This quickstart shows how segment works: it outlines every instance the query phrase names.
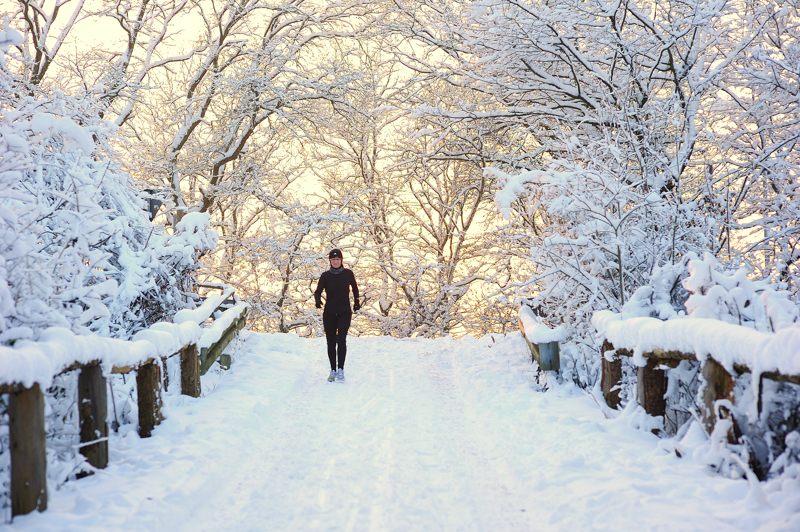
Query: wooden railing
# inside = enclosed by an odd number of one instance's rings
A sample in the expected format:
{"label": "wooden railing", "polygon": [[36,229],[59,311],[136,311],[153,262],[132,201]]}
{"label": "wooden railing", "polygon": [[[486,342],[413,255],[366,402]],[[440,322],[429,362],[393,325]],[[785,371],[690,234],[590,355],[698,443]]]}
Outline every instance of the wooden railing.
{"label": "wooden railing", "polygon": [[[654,338],[674,336],[686,338],[693,335],[700,338],[710,334],[711,329],[728,340],[727,349],[734,347],[743,352],[756,351],[766,345],[773,345],[775,349],[765,349],[777,355],[768,362],[755,356],[721,356],[707,343],[694,341],[694,345],[700,345],[700,354],[694,349],[651,348],[641,353],[637,365],[637,400],[647,413],[654,416],[666,416],[667,368],[675,368],[683,359],[701,363],[704,384],[702,390],[703,404],[702,421],[709,435],[713,430],[718,419],[730,420],[728,435],[729,441],[735,444],[739,430],[729,408],[735,404],[734,389],[736,380],[746,374],[754,374],[758,413],[762,410],[763,379],[800,384],[800,376],[791,370],[799,365],[791,361],[781,370],[779,361],[788,359],[779,353],[791,345],[800,346],[800,329],[786,330],[779,333],[761,333],[749,328],[713,320],[688,319],[665,322],[650,318],[635,318],[648,321],[647,325]],[[620,406],[620,386],[622,379],[622,357],[633,357],[637,339],[630,333],[631,325],[620,319],[614,326],[614,330],[597,330],[603,335],[601,389],[607,405],[612,409]],[[520,330],[530,349],[532,356],[543,370],[559,370],[558,342],[531,342],[521,313],[519,322]],[[619,317],[605,310],[606,316]],[[652,341],[648,338],[643,343],[651,345]],[[692,334],[687,333],[687,328],[693,329]],[[799,352],[794,354],[795,360],[800,356]],[[528,319],[528,330],[532,325]],[[646,332],[641,336],[650,337]]]}
{"label": "wooden railing", "polygon": [[[682,360],[701,361],[695,352],[689,353],[656,349],[642,354],[647,361],[646,365],[637,368],[637,400],[647,413],[656,416],[665,416],[667,383],[666,368],[675,368]],[[710,355],[702,361],[702,373],[705,384],[702,394],[704,401],[703,421],[708,433],[712,431],[718,417],[729,418],[730,411],[724,406],[717,408],[716,403],[721,400],[729,401],[732,406],[735,402],[733,391],[736,379],[746,373],[752,373],[752,369],[743,365],[735,364],[733,374]],[[633,357],[632,349],[617,348],[606,339],[602,349],[612,360],[604,356],[602,362],[601,388],[607,404],[612,408],[616,408],[620,405],[619,386],[622,376],[621,357]],[[762,411],[761,382],[766,378],[777,381],[800,384],[800,375],[785,375],[778,372],[764,372],[759,375],[757,410]],[[736,443],[731,432],[730,439],[731,443]]]}
{"label": "wooden railing", "polygon": [[[781,370],[781,365],[793,367],[792,356],[783,356],[782,352],[800,335],[800,331],[793,328],[775,333],[762,333],[746,327],[708,319],[689,319],[664,322],[650,318],[634,318],[646,321],[646,328],[641,328],[638,337],[630,332],[636,326],[634,321],[619,320],[613,327],[599,327],[604,338],[601,383],[602,392],[608,407],[617,408],[620,404],[619,385],[622,378],[621,357],[635,357],[636,344],[649,346],[648,350],[642,350],[637,365],[637,401],[649,415],[662,416],[666,415],[667,368],[675,368],[683,359],[702,363],[703,387],[701,391],[703,399],[702,420],[708,433],[713,431],[718,419],[729,419],[728,440],[735,444],[739,430],[729,408],[735,404],[734,388],[736,380],[746,374],[754,381],[758,414],[762,409],[763,378],[800,384],[800,376]],[[683,344],[683,348],[675,349],[675,345],[655,349],[654,343],[662,342],[666,344]],[[606,311],[606,316],[619,317]],[[732,356],[731,351],[739,351],[738,355]]]}
{"label": "wooden railing", "polygon": [[[527,306],[520,304],[518,322],[520,332],[525,340],[531,353],[531,360],[537,362],[541,370],[558,372],[560,369],[560,350],[558,338],[552,338],[555,331],[548,329],[545,325],[536,323],[533,314]],[[537,329],[544,328],[547,332],[543,335],[537,334]],[[545,336],[544,341],[537,336]]]}
{"label": "wooden railing", "polygon": [[[220,287],[223,293],[209,297],[198,309],[181,311],[174,317],[174,323],[158,323],[136,334],[130,342],[92,336],[77,336],[64,329],[52,330],[39,342],[19,342],[13,347],[0,347],[0,364],[13,369],[4,372],[5,382],[0,381],[0,393],[10,395],[8,404],[11,462],[11,499],[12,517],[47,508],[47,470],[43,383],[51,382],[54,376],[79,369],[78,394],[80,437],[80,451],[92,467],[102,469],[108,465],[107,385],[105,375],[136,372],[140,437],[149,437],[154,429],[162,420],[161,408],[162,366],[169,357],[180,356],[182,394],[198,398],[201,391],[200,378],[220,356],[223,350],[245,325],[246,304],[236,304],[226,310],[207,328],[201,327],[234,293],[232,288]],[[230,357],[220,365],[230,367]]]}

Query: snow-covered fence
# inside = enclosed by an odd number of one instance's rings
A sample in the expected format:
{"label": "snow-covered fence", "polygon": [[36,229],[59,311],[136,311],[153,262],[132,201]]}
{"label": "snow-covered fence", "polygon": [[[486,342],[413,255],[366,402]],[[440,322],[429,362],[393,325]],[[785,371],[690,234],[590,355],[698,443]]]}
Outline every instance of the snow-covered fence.
{"label": "snow-covered fence", "polygon": [[38,342],[18,341],[12,347],[0,346],[0,394],[10,394],[8,403],[11,463],[11,496],[12,516],[25,514],[37,509],[41,511],[47,508],[45,415],[43,390],[48,389],[56,376],[71,371],[79,370],[78,397],[81,443],[80,451],[93,468],[106,468],[108,461],[107,389],[106,375],[136,371],[140,437],[149,437],[154,427],[161,422],[161,395],[162,367],[167,359],[177,355],[181,356],[181,393],[194,397],[200,396],[200,378],[245,324],[246,303],[235,304],[216,318],[211,326],[203,329],[202,324],[218,310],[226,306],[226,300],[234,294],[233,288],[223,287],[222,293],[209,297],[198,309],[179,311],[171,323],[161,322],[135,334],[130,341],[96,336],[77,336],[68,329],[55,327],[44,330]]}
{"label": "snow-covered fence", "polygon": [[730,410],[734,403],[734,380],[744,373],[750,373],[758,397],[757,408],[761,410],[761,386],[763,378],[800,384],[800,327],[786,327],[774,333],[764,332],[714,319],[693,318],[663,321],[654,318],[638,317],[625,319],[619,314],[609,311],[596,312],[592,321],[599,334],[604,338],[601,387],[606,401],[610,407],[615,408],[620,404],[618,385],[622,377],[621,356],[633,357],[637,370],[637,400],[650,415],[665,416],[666,408],[667,376],[664,367],[677,367],[681,360],[693,360],[702,363],[704,411],[703,420],[709,433],[713,431],[718,419],[725,419],[729,438],[733,441],[733,434],[737,429]]}
{"label": "snow-covered fence", "polygon": [[560,367],[560,355],[559,342],[566,340],[566,332],[562,325],[553,330],[537,319],[530,307],[524,304],[520,305],[518,321],[520,331],[531,352],[532,357],[539,365],[540,369],[547,371],[558,371]]}

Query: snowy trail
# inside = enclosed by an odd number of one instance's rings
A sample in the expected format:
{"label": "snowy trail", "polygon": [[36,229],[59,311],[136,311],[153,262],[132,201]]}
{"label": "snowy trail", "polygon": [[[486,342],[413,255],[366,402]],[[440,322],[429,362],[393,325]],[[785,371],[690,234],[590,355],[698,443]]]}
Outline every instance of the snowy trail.
{"label": "snowy trail", "polygon": [[708,474],[700,463],[658,450],[658,438],[636,428],[636,415],[606,420],[594,402],[569,385],[544,394],[532,390],[524,342],[519,337],[449,340],[350,338],[345,384],[326,382],[328,367],[323,340],[250,333],[231,370],[199,399],[167,395],[164,422],[147,441],[130,432],[111,441],[111,466],[99,474],[51,491],[50,511],[20,518],[0,530],[244,530],[424,530],[495,531],[548,530],[800,530],[800,486],[786,486],[768,493],[772,509],[752,501],[746,482]]}
{"label": "snowy trail", "polygon": [[512,506],[513,499],[485,458],[484,447],[451,390],[437,385],[447,381],[433,364],[425,363],[431,353],[414,353],[408,357],[389,356],[385,353],[368,356],[345,384],[326,382],[327,362],[318,357],[286,405],[285,412],[260,442],[263,450],[254,467],[243,463],[239,483],[217,500],[223,510],[200,511],[187,528],[222,529],[229,525],[237,529],[265,521],[281,530],[324,529],[355,530],[423,529],[438,521],[443,529],[494,529],[503,522],[510,529],[525,529],[528,525],[520,509],[522,502]]}

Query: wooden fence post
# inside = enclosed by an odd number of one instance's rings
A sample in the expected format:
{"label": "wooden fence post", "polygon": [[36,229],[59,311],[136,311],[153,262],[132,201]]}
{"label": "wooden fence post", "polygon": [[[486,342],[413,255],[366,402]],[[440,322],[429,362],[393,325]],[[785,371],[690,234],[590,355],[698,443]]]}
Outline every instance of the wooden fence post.
{"label": "wooden fence post", "polygon": [[159,365],[155,361],[141,365],[137,372],[137,385],[139,420],[139,435],[143,438],[150,437],[155,426],[157,426],[163,419],[161,412],[162,403],[160,390],[161,386],[161,373]]}
{"label": "wooden fence post", "polygon": [[622,379],[622,363],[620,358],[616,357],[610,362],[602,355],[608,351],[614,350],[614,346],[607,340],[603,344],[601,353],[602,359],[602,368],[601,387],[603,395],[607,405],[611,408],[618,408],[621,402],[619,388],[611,390],[620,383]]}
{"label": "wooden fence post", "polygon": [[664,416],[666,411],[666,401],[664,397],[667,390],[667,380],[665,370],[657,369],[660,363],[657,359],[647,358],[647,366],[639,367],[637,373],[637,398],[640,405],[642,405],[647,413],[654,416]]}
{"label": "wooden fence post", "polygon": [[107,385],[106,380],[99,365],[83,367],[80,371],[78,382],[79,412],[81,443],[96,442],[88,445],[81,446],[80,451],[87,459],[90,464],[96,468],[103,469],[108,465],[108,436],[109,432],[106,420],[108,410],[107,401]]}
{"label": "wooden fence post", "polygon": [[542,371],[560,371],[560,348],[558,342],[552,342],[537,344],[530,342],[522,330],[521,333],[531,353],[531,363],[537,362]]}
{"label": "wooden fence post", "polygon": [[[734,403],[734,389],[735,383],[734,379],[725,369],[722,365],[709,357],[706,360],[702,368],[703,377],[706,383],[703,392],[704,405],[703,420],[706,429],[709,434],[713,431],[714,426],[716,422],[716,416],[714,404],[717,400],[724,399]],[[728,434],[728,439],[729,443],[736,443],[736,433],[739,431],[734,419],[732,420],[734,424],[732,429]],[[732,416],[731,412],[723,406],[720,406],[720,416],[725,419]]]}
{"label": "wooden fence post", "polygon": [[180,356],[181,372],[181,394],[194,397],[199,397],[201,392],[200,369],[200,362],[196,344],[189,344],[181,350]]}
{"label": "wooden fence post", "polygon": [[544,371],[560,371],[560,350],[558,342],[548,342],[539,344],[538,344],[536,350],[539,356],[538,361],[541,369]]}
{"label": "wooden fence post", "polygon": [[27,514],[35,510],[43,511],[47,509],[46,456],[46,445],[44,403],[44,396],[38,384],[34,384],[32,388],[26,388],[11,394],[9,403],[11,467],[11,498],[12,516]]}

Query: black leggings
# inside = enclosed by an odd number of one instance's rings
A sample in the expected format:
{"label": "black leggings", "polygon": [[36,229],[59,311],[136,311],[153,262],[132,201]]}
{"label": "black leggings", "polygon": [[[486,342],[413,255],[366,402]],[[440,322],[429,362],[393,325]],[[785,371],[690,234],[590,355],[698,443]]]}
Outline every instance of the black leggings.
{"label": "black leggings", "polygon": [[348,312],[339,314],[323,314],[323,322],[325,334],[327,342],[327,347],[331,370],[337,370],[337,344],[338,346],[338,368],[344,368],[346,353],[346,337],[351,321],[352,314]]}

